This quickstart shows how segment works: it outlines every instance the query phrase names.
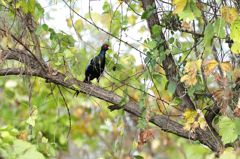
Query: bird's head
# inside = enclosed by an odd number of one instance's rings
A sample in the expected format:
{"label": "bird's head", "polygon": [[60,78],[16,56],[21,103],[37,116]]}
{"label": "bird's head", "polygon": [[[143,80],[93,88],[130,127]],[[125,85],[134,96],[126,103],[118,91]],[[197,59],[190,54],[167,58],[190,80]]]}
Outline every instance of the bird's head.
{"label": "bird's head", "polygon": [[107,44],[103,44],[101,48],[103,48],[101,49],[107,51],[109,49],[109,45]]}

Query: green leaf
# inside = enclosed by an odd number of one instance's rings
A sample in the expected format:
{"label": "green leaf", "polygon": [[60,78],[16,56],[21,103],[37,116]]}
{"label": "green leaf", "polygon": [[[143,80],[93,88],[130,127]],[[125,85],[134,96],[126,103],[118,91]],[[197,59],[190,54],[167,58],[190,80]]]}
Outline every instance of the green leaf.
{"label": "green leaf", "polygon": [[137,149],[138,144],[134,139],[132,146],[134,149]]}
{"label": "green leaf", "polygon": [[119,117],[117,127],[119,127],[122,123],[122,117]]}
{"label": "green leaf", "polygon": [[238,135],[240,135],[240,119],[235,117],[234,124],[235,122],[235,129]]}
{"label": "green leaf", "polygon": [[188,92],[189,96],[192,96],[195,91],[195,87],[190,87],[189,89],[188,87]]}
{"label": "green leaf", "polygon": [[148,41],[148,48],[151,49],[155,48],[156,47],[156,43],[154,41],[150,41],[149,43]]}
{"label": "green leaf", "polygon": [[38,10],[36,13],[36,17],[37,19],[41,17],[44,17],[44,15],[42,11]]}
{"label": "green leaf", "polygon": [[145,84],[140,84],[140,89],[143,91],[145,91]]}
{"label": "green leaf", "polygon": [[156,24],[155,24],[152,29],[153,34],[155,34],[160,32],[162,27]]}
{"label": "green leaf", "polygon": [[209,46],[212,42],[214,35],[214,29],[212,24],[210,23],[209,22],[205,29],[204,36],[204,38],[205,46]]}
{"label": "green leaf", "polygon": [[175,93],[176,87],[176,83],[174,82],[170,82],[168,86],[168,90],[171,94]]}
{"label": "green leaf", "polygon": [[161,84],[163,79],[161,75],[157,73],[155,74],[153,74],[153,78],[160,84]]}
{"label": "green leaf", "polygon": [[[236,131],[236,125],[230,118],[226,117],[225,117],[220,120],[219,129],[220,127],[219,135],[223,137],[221,139],[223,142],[223,144],[227,144],[228,143],[233,142],[237,139],[239,132]],[[234,120],[237,121],[237,120],[238,119]]]}
{"label": "green leaf", "polygon": [[194,19],[194,15],[192,11],[191,12],[190,4],[187,0],[187,4],[184,10],[178,13],[178,17],[179,15],[180,19],[183,19],[183,21],[187,21],[188,17],[190,22],[191,21]]}
{"label": "green leaf", "polygon": [[139,103],[139,107],[142,108],[144,107],[144,100],[142,99],[140,99]]}
{"label": "green leaf", "polygon": [[141,97],[140,99],[146,99],[147,95],[148,96],[145,92]]}
{"label": "green leaf", "polygon": [[196,17],[199,17],[197,18],[201,17],[201,12],[198,8],[196,4],[193,0],[191,0],[191,7],[193,12],[195,13]]}
{"label": "green leaf", "polygon": [[147,125],[147,123],[145,119],[144,118],[140,118],[138,121],[137,129],[138,128],[142,130],[145,130],[145,128]]}
{"label": "green leaf", "polygon": [[121,23],[121,25],[127,25],[128,23],[128,21],[127,20],[123,20]]}
{"label": "green leaf", "polygon": [[35,9],[35,1],[33,0],[28,0],[28,4],[27,2],[29,12],[33,13]]}
{"label": "green leaf", "polygon": [[146,11],[142,14],[141,19],[147,19],[147,14],[148,16],[149,11]]}
{"label": "green leaf", "polygon": [[50,145],[48,143],[46,150],[47,148],[47,153],[51,155],[52,157],[56,157],[56,152],[54,148]]}
{"label": "green leaf", "polygon": [[84,55],[80,53],[75,53],[74,56],[81,62],[87,62],[88,61]]}
{"label": "green leaf", "polygon": [[106,155],[108,156],[112,156],[110,152],[106,151]]}
{"label": "green leaf", "polygon": [[174,41],[174,38],[172,36],[169,40],[169,42],[171,45]]}
{"label": "green leaf", "polygon": [[119,112],[119,113],[122,118],[125,114],[124,109],[120,109]]}
{"label": "green leaf", "polygon": [[136,159],[143,159],[145,158],[139,155],[134,155],[132,156]]}
{"label": "green leaf", "polygon": [[48,144],[48,139],[46,137],[42,137],[42,143],[46,144],[47,142]]}
{"label": "green leaf", "polygon": [[176,106],[180,106],[178,105],[182,104],[182,100],[178,98],[174,98],[170,103],[170,105]]}
{"label": "green leaf", "polygon": [[21,6],[23,10],[23,11],[26,15],[28,12],[28,4],[27,6],[26,2],[22,1]]}
{"label": "green leaf", "polygon": [[42,31],[42,25],[39,25],[36,31],[35,32],[36,35],[40,35]]}
{"label": "green leaf", "polygon": [[48,25],[47,24],[43,24],[42,26],[43,30],[48,31]]}
{"label": "green leaf", "polygon": [[64,81],[72,79],[70,77],[66,76],[64,80]]}
{"label": "green leaf", "polygon": [[31,144],[22,140],[16,139],[18,140],[14,140],[14,144],[13,147],[14,145],[14,150],[17,154],[21,154],[32,146]]}
{"label": "green leaf", "polygon": [[226,26],[225,21],[223,18],[218,18],[216,22],[215,23],[214,30],[216,34],[217,34],[219,38],[225,38],[225,30],[226,29],[222,28]]}
{"label": "green leaf", "polygon": [[148,18],[152,15],[153,11],[149,11],[147,15],[147,19]]}
{"label": "green leaf", "polygon": [[126,96],[124,96],[119,103],[119,105],[123,106],[121,105],[125,104]]}
{"label": "green leaf", "polygon": [[142,116],[144,119],[147,113],[146,109],[143,109],[142,112]]}
{"label": "green leaf", "polygon": [[152,9],[152,6],[150,5],[149,4],[146,8],[146,10]]}

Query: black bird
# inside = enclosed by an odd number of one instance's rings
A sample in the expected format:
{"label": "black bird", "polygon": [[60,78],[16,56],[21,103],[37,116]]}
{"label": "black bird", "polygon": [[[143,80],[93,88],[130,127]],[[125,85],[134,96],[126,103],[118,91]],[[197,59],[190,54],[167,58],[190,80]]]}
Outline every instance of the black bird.
{"label": "black bird", "polygon": [[[101,48],[101,49],[100,53],[96,56],[90,59],[85,69],[85,78],[83,82],[88,83],[95,78],[97,78],[98,85],[100,86],[99,82],[100,78],[99,78],[103,72],[104,71],[105,63],[105,54],[108,49],[109,49],[109,45],[105,44],[103,44]],[[78,96],[79,92],[80,91],[76,91],[76,93],[74,95]]]}

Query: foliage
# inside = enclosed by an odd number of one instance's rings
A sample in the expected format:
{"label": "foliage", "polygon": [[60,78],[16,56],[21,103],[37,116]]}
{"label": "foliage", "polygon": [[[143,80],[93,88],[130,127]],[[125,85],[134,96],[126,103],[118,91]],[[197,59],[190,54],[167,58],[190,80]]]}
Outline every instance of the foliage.
{"label": "foliage", "polygon": [[[62,158],[66,157],[80,158],[164,158],[215,158],[215,153],[223,158],[238,156],[237,146],[240,134],[240,102],[239,98],[240,78],[239,60],[240,32],[239,5],[237,1],[226,1],[220,2],[187,0],[157,1],[150,0],[142,1],[105,1],[101,3],[92,1],[85,7],[77,1],[49,1],[48,6],[58,6],[64,4],[64,12],[59,9],[45,7],[42,1],[26,0],[1,0],[0,5],[0,14],[1,18],[0,31],[0,101],[0,122],[4,125],[0,129],[0,158],[48,158],[55,157]],[[112,48],[107,50],[105,72],[101,77],[100,83],[103,88],[96,86],[94,80],[92,85],[83,83],[85,68],[89,60],[99,52],[102,43],[107,43]],[[72,93],[77,90],[82,91],[78,98],[73,98]],[[54,13],[61,14],[61,25],[54,22],[58,18]],[[224,145],[233,147],[225,149]],[[59,29],[63,24],[67,27]]]}

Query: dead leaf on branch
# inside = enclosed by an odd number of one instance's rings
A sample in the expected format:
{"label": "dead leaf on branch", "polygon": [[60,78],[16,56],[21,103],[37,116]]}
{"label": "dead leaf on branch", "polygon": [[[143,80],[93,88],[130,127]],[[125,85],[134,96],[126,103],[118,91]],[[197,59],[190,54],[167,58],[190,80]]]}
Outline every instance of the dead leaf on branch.
{"label": "dead leaf on branch", "polygon": [[235,83],[240,81],[240,69],[234,68],[233,73],[233,83]]}
{"label": "dead leaf on branch", "polygon": [[234,114],[236,117],[240,117],[240,108],[238,107],[237,106],[234,110]]}
{"label": "dead leaf on branch", "polygon": [[198,111],[187,109],[183,114],[184,118],[186,121],[186,122],[183,126],[184,130],[192,132],[191,133],[191,135],[195,136],[196,132],[196,127],[197,129],[200,125],[200,127],[202,130],[206,130],[207,126],[207,122],[206,122],[203,114],[201,110],[199,109],[196,110]]}
{"label": "dead leaf on branch", "polygon": [[220,89],[215,89],[213,93],[214,98],[216,98],[218,102],[221,100],[228,100],[233,98],[232,91],[227,89],[224,90]]}
{"label": "dead leaf on branch", "polygon": [[218,65],[219,63],[215,60],[207,59],[203,61],[203,66],[207,66],[207,67],[204,71],[204,75],[208,77],[211,73],[211,72],[215,71],[214,70]]}
{"label": "dead leaf on branch", "polygon": [[203,9],[203,5],[201,3],[197,3],[197,7],[201,12]]}
{"label": "dead leaf on branch", "polygon": [[232,99],[233,97],[232,91],[228,89],[222,90],[224,89],[215,89],[213,93],[213,97],[216,98],[217,102],[219,107],[221,107],[220,112],[223,114],[225,114],[227,107],[228,104],[228,100]]}
{"label": "dead leaf on branch", "polygon": [[226,77],[224,78],[221,77],[218,72],[215,71],[214,76],[215,81],[221,86],[223,86],[223,87],[227,85],[228,79]]}
{"label": "dead leaf on branch", "polygon": [[[207,59],[203,61],[203,66],[207,66],[207,67],[204,71],[204,75],[208,77],[215,69],[219,64],[216,60],[208,59]],[[230,62],[228,61],[221,63],[220,66],[223,71],[225,74],[229,72],[232,68],[232,66]]]}
{"label": "dead leaf on branch", "polygon": [[221,63],[220,66],[225,73],[227,73],[231,71],[232,67],[231,63],[229,62],[231,61],[228,61]]}
{"label": "dead leaf on branch", "polygon": [[145,144],[147,139],[153,139],[155,137],[155,133],[154,130],[150,129],[146,129],[146,130],[140,132],[138,138],[138,146],[141,150],[141,147]]}
{"label": "dead leaf on branch", "polygon": [[238,18],[239,10],[238,12],[237,8],[231,8],[231,9],[225,6],[223,6],[219,11],[222,16],[222,18],[224,18],[227,23],[230,24]]}
{"label": "dead leaf on branch", "polygon": [[186,87],[193,86],[197,83],[197,73],[200,71],[201,67],[202,60],[200,58],[199,60],[188,62],[186,66],[184,71],[188,74],[184,75],[181,79],[181,82],[185,81],[186,80],[187,80],[186,85]]}
{"label": "dead leaf on branch", "polygon": [[28,134],[27,130],[22,130],[18,136],[17,135],[17,139],[21,139],[25,141],[29,140],[28,139]]}
{"label": "dead leaf on branch", "polygon": [[184,21],[182,23],[182,27],[184,27],[186,29],[190,29],[191,27],[190,28],[190,23],[188,23]]}

